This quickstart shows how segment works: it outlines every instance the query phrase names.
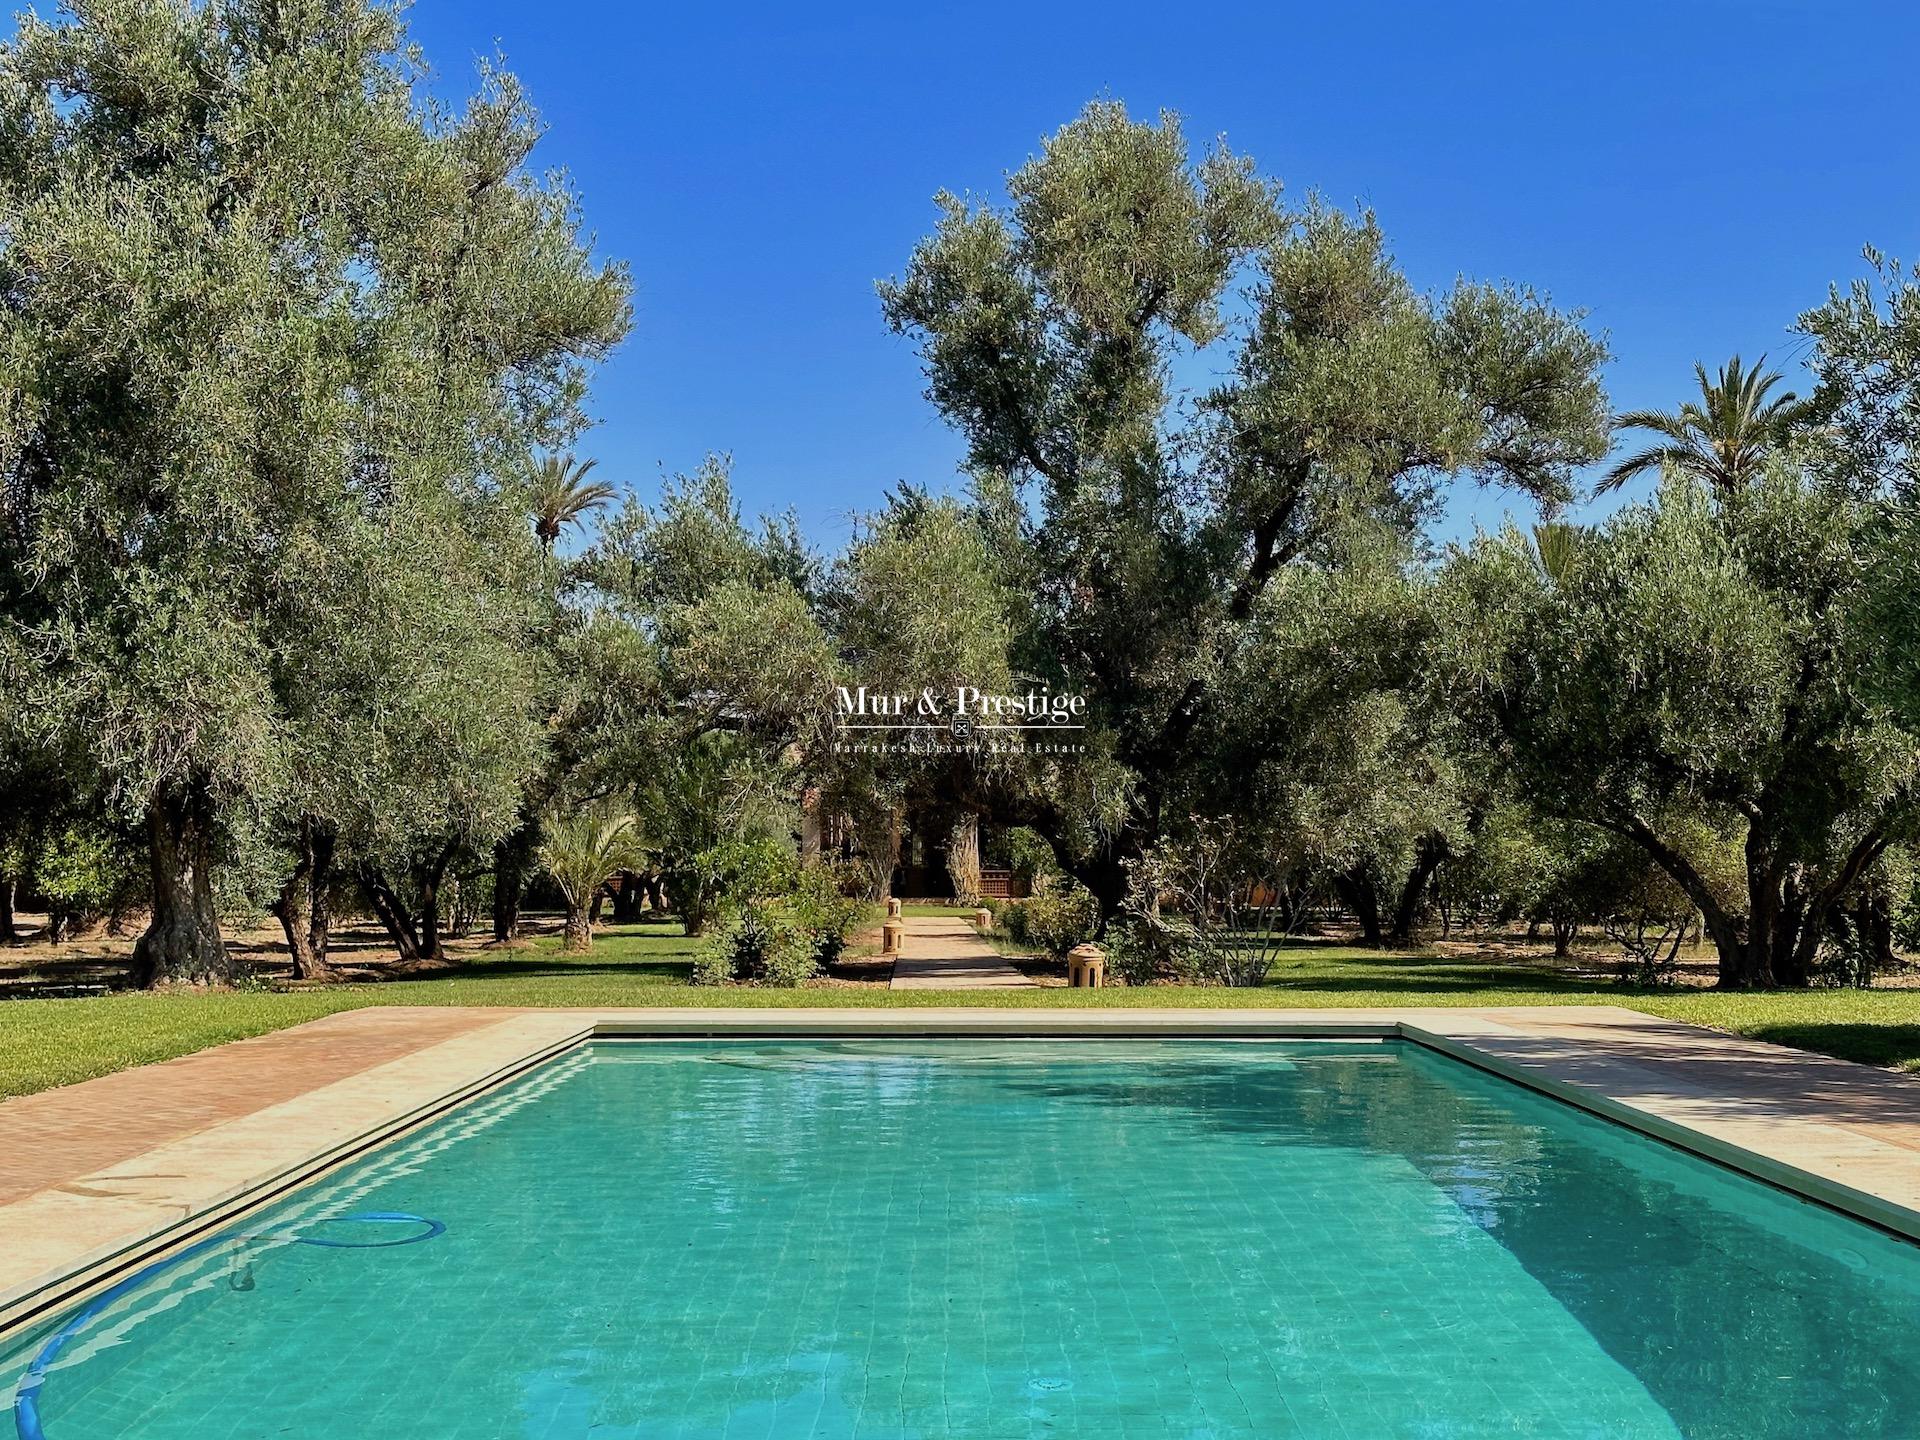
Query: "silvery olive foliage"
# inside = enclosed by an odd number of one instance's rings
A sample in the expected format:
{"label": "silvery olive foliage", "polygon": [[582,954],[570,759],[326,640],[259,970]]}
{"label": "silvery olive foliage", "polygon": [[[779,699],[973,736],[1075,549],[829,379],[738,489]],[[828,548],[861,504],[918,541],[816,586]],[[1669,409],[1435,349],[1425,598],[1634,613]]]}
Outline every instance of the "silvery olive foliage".
{"label": "silvery olive foliage", "polygon": [[55,21],[28,15],[0,52],[0,650],[19,679],[34,743],[78,748],[102,797],[147,838],[154,919],[137,952],[143,978],[208,979],[230,975],[208,879],[230,826],[244,819],[323,839],[391,851],[486,843],[506,824],[542,746],[530,634],[541,618],[537,560],[518,488],[527,453],[575,434],[588,370],[623,335],[628,317],[626,274],[591,258],[571,192],[528,166],[540,126],[511,74],[486,66],[473,101],[455,111],[427,98],[398,7],[365,0],[236,0],[206,5],[97,0]]}
{"label": "silvery olive foliage", "polygon": [[[1652,498],[1583,533],[1557,574],[1542,566],[1533,540],[1513,529],[1484,538],[1449,562],[1439,581],[1451,618],[1434,661],[1453,676],[1461,704],[1479,716],[1517,790],[1548,815],[1599,827],[1635,845],[1667,873],[1704,917],[1726,986],[1805,984],[1816,974],[1821,943],[1869,870],[1912,830],[1916,737],[1873,698],[1881,639],[1868,620],[1880,534],[1876,505],[1807,471],[1792,455],[1776,455],[1763,474],[1731,492],[1673,472]],[[1712,833],[1733,833],[1744,855],[1744,882],[1731,896],[1697,837],[1702,820]]]}
{"label": "silvery olive foliage", "polygon": [[[1570,495],[1574,469],[1606,453],[1608,407],[1597,375],[1606,349],[1579,321],[1522,286],[1464,282],[1440,296],[1419,293],[1399,270],[1372,215],[1345,213],[1315,199],[1289,207],[1276,184],[1222,143],[1195,159],[1175,115],[1137,121],[1115,102],[1095,102],[1009,179],[1004,204],[940,195],[937,227],[880,295],[889,324],[919,345],[931,401],[962,433],[985,494],[1002,497],[1004,565],[1024,600],[1013,652],[1020,667],[1089,694],[1095,705],[1094,750],[1110,768],[1090,791],[1121,802],[1113,824],[1088,842],[1076,866],[1111,910],[1125,893],[1124,860],[1160,838],[1185,778],[1213,762],[1198,738],[1208,713],[1231,702],[1221,686],[1275,581],[1294,567],[1328,562],[1334,537],[1358,520],[1412,531],[1449,479],[1474,476],[1557,503]],[[1063,842],[1073,814],[1041,803],[1030,818]],[[1222,378],[1200,389],[1182,388],[1178,377],[1202,368]]]}

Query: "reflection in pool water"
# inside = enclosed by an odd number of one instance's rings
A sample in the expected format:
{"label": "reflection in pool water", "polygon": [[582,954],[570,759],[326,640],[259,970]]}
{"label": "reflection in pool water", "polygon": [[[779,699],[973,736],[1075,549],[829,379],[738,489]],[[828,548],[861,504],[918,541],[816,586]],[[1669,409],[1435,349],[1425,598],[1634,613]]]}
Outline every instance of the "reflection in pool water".
{"label": "reflection in pool water", "polygon": [[[438,1437],[1112,1437],[1716,1437],[1911,1436],[1920,1406],[1920,1253],[1906,1244],[1411,1046],[1170,1042],[606,1043],[563,1059],[245,1222],[256,1233],[359,1210],[433,1216],[448,1228],[432,1245],[331,1253],[299,1244],[260,1249],[250,1290],[232,1287],[218,1252],[190,1260],[108,1306],[54,1360],[39,1403],[46,1440]],[[9,1395],[45,1333],[8,1341],[0,1367]]]}

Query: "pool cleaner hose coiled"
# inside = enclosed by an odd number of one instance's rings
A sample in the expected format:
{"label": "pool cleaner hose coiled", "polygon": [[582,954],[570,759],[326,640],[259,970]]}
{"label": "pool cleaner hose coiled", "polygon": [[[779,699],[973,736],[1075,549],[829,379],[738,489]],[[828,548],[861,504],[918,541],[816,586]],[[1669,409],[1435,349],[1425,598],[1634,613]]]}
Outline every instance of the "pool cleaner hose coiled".
{"label": "pool cleaner hose coiled", "polygon": [[204,1239],[141,1269],[104,1291],[47,1340],[26,1370],[18,1386],[14,1406],[18,1440],[48,1440],[39,1417],[39,1401],[46,1377],[62,1350],[113,1304],[167,1271],[222,1246],[244,1242],[302,1244],[329,1249],[381,1249],[413,1244],[440,1236],[446,1228],[443,1222],[404,1212],[371,1211],[326,1218],[314,1223],[420,1227],[384,1238],[343,1238],[291,1230],[225,1234]]}

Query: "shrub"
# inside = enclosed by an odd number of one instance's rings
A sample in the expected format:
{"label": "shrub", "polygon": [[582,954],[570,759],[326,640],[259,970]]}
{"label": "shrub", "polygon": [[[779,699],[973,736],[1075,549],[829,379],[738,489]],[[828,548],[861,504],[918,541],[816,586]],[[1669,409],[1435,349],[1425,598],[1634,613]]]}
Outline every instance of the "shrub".
{"label": "shrub", "polygon": [[696,953],[692,965],[690,984],[697,986],[716,986],[730,983],[733,977],[731,952],[721,943],[725,937],[723,932],[710,938]]}
{"label": "shrub", "polygon": [[846,895],[841,875],[828,867],[816,866],[802,871],[789,902],[792,917],[808,937],[813,958],[819,966],[831,965],[837,961],[866,908],[863,902]]}
{"label": "shrub", "polygon": [[90,928],[103,915],[114,909],[121,894],[131,886],[133,868],[126,849],[107,830],[87,825],[71,825],[45,839],[34,856],[31,873],[33,888],[46,903],[50,920],[50,939],[58,945]]}
{"label": "shrub", "polygon": [[1029,939],[1028,924],[1029,915],[1027,901],[1005,901],[996,913],[996,925],[1016,944],[1027,944]]}
{"label": "shrub", "polygon": [[783,901],[760,899],[739,904],[696,958],[692,979],[694,984],[716,984],[734,981],[780,987],[796,987],[818,971],[811,934],[798,921],[791,906]]}
{"label": "shrub", "polygon": [[1236,946],[1233,937],[1207,933],[1176,912],[1131,914],[1108,929],[1106,944],[1110,971],[1126,985],[1141,985],[1164,981],[1234,986],[1259,984],[1267,970],[1267,961],[1261,949]]}
{"label": "shrub", "polygon": [[1125,922],[1110,929],[1109,959],[1115,974],[1131,986],[1159,980],[1193,981],[1210,977],[1211,961],[1207,939],[1191,921],[1174,911],[1162,909],[1141,898],[1136,885],[1125,909]]}
{"label": "shrub", "polygon": [[667,879],[676,906],[691,935],[703,930],[710,911],[725,911],[751,901],[788,892],[795,883],[795,857],[790,848],[767,836],[727,839],[667,868]]}
{"label": "shrub", "polygon": [[710,855],[725,901],[739,904],[791,892],[796,882],[796,858],[790,848],[771,838],[762,836],[729,840],[714,848]]}
{"label": "shrub", "polygon": [[797,988],[818,974],[820,966],[803,934],[799,943],[780,947],[768,953],[760,983],[774,988]]}
{"label": "shrub", "polygon": [[1059,874],[1059,865],[1053,848],[1048,841],[1030,827],[1016,827],[1006,833],[1003,846],[1013,877],[1030,887]]}
{"label": "shrub", "polygon": [[[1202,826],[1187,847],[1165,846],[1129,863],[1128,895],[1122,907],[1134,951],[1126,963],[1147,978],[1165,978],[1235,987],[1260,985],[1265,981],[1284,938],[1285,925],[1276,918],[1269,877],[1247,872],[1245,854],[1235,856],[1232,827]],[[1263,884],[1268,884],[1267,900],[1253,901]]]}
{"label": "shrub", "polygon": [[1163,976],[1162,959],[1138,925],[1131,922],[1110,927],[1105,945],[1109,970],[1114,979],[1127,986],[1138,986],[1151,983]]}
{"label": "shrub", "polygon": [[1063,881],[1026,902],[1025,928],[1028,940],[1056,957],[1061,957],[1078,945],[1091,941],[1098,932],[1101,916],[1099,901],[1091,892],[1068,881]]}

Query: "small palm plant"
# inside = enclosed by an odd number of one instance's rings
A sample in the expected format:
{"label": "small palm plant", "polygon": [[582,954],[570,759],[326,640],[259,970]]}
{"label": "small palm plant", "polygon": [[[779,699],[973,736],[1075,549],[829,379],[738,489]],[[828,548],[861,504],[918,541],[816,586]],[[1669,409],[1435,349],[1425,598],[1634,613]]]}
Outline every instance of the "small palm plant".
{"label": "small palm plant", "polygon": [[541,861],[562,892],[567,911],[563,948],[566,953],[586,953],[592,946],[591,920],[593,903],[605,885],[620,872],[637,868],[643,863],[643,848],[634,815],[611,801],[551,811],[545,819]]}
{"label": "small palm plant", "polygon": [[1737,355],[1711,381],[1702,365],[1694,366],[1702,397],[1700,403],[1686,402],[1676,411],[1636,410],[1615,417],[1614,428],[1650,431],[1662,439],[1616,464],[1598,483],[1597,494],[1614,490],[1644,472],[1667,466],[1702,479],[1724,494],[1738,490],[1759,471],[1770,453],[1784,444],[1793,428],[1807,419],[1810,407],[1790,392],[1769,398],[1769,392],[1783,379],[1779,372],[1765,370],[1766,356],[1748,370]]}
{"label": "small palm plant", "polygon": [[1555,585],[1565,585],[1572,575],[1578,558],[1580,532],[1570,523],[1558,521],[1546,521],[1534,526],[1533,537],[1534,541],[1533,558],[1543,578]]}
{"label": "small palm plant", "polygon": [[580,461],[571,456],[547,455],[537,460],[532,468],[529,502],[535,531],[545,552],[550,556],[563,530],[569,525],[577,525],[616,494],[615,487],[608,482],[588,479],[597,462],[593,460]]}

